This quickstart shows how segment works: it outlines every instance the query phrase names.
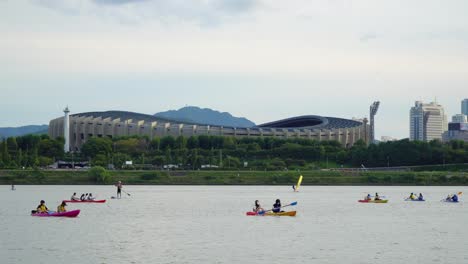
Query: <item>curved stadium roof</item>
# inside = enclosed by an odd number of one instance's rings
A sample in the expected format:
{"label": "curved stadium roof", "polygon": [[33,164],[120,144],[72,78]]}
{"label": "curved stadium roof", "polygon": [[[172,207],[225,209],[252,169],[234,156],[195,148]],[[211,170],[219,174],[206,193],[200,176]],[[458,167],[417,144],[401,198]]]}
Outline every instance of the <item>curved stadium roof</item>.
{"label": "curved stadium roof", "polygon": [[[298,129],[333,129],[357,127],[362,125],[362,122],[347,119],[331,117],[326,117],[314,115],[304,115],[306,116],[301,116],[289,118],[263,124],[253,127],[254,128],[266,128],[264,129],[273,128]],[[126,120],[130,119],[137,120],[143,120],[146,122],[165,122],[180,123],[196,125],[203,125],[220,126],[213,124],[203,124],[197,123],[187,120],[174,120],[158,117],[151,115],[144,114],[125,111],[106,111],[102,112],[90,112],[74,114],[71,116],[92,117],[96,118],[100,117],[104,119],[106,118]]]}

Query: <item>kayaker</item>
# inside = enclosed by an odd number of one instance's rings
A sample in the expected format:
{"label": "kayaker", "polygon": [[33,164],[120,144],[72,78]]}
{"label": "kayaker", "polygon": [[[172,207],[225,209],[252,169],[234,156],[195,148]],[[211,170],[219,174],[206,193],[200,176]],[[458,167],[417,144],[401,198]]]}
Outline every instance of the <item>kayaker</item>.
{"label": "kayaker", "polygon": [[454,194],[451,198],[452,201],[454,202],[458,202],[458,198],[457,194]]}
{"label": "kayaker", "polygon": [[66,202],[65,201],[61,201],[63,202],[57,207],[57,212],[60,213],[66,212],[66,210],[65,206],[67,206]]}
{"label": "kayaker", "polygon": [[95,199],[92,195],[92,194],[91,192],[87,198],[87,200],[94,200]]}
{"label": "kayaker", "polygon": [[122,183],[121,181],[117,181],[119,182],[115,185],[117,188],[117,198],[121,198],[121,193],[122,189],[123,185],[122,187]]}
{"label": "kayaker", "polygon": [[446,199],[446,201],[452,201],[452,196],[450,195],[448,195]]}
{"label": "kayaker", "polygon": [[259,202],[257,199],[255,202],[255,207],[253,209],[254,212],[260,212],[264,211],[264,210],[259,203]]}
{"label": "kayaker", "polygon": [[76,192],[74,192],[73,195],[72,195],[70,200],[74,201],[78,201],[79,200],[77,196],[76,197]]}
{"label": "kayaker", "polygon": [[416,197],[414,193],[411,193],[409,197],[409,199],[414,200],[416,200]]}
{"label": "kayaker", "polygon": [[277,213],[281,212],[281,206],[282,208],[281,204],[280,199],[277,199],[275,203],[274,205],[273,203],[273,207],[272,211],[275,213]]}
{"label": "kayaker", "polygon": [[84,201],[85,194],[83,194],[80,196],[80,200],[83,201]]}
{"label": "kayaker", "polygon": [[418,199],[419,201],[423,201],[424,199],[423,195],[421,194],[423,193],[420,193]]}
{"label": "kayaker", "polygon": [[37,209],[37,213],[48,213],[49,209],[46,207],[45,202],[46,201],[42,200],[41,199],[40,204],[37,208],[36,211]]}
{"label": "kayaker", "polygon": [[370,194],[369,194],[363,199],[367,201],[373,200],[372,199]]}
{"label": "kayaker", "polygon": [[375,197],[374,200],[376,201],[381,200],[380,195],[379,197],[378,193],[375,193]]}

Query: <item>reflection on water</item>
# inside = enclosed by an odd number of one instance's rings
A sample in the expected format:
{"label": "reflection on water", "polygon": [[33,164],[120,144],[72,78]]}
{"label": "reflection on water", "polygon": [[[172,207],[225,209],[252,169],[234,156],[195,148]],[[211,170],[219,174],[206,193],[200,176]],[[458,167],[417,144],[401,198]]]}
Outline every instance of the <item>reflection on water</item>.
{"label": "reflection on water", "polygon": [[[3,203],[0,209],[0,249],[1,263],[274,263],[405,263],[468,263],[468,231],[466,227],[468,212],[464,203],[450,204],[440,202],[447,194],[462,191],[468,194],[466,187],[303,187],[299,193],[294,193],[289,186],[125,186],[131,196],[123,195],[121,200],[110,200],[105,204],[69,204],[69,209],[82,209],[80,216],[75,219],[30,217],[28,212],[36,207],[41,199],[46,200],[48,207],[54,210],[62,199],[68,199],[73,192],[98,194],[98,198],[108,198],[116,194],[113,186],[17,186],[17,191],[9,191],[10,186],[0,186],[0,198]],[[269,208],[276,198],[281,198],[283,205],[297,200],[298,206],[290,208],[298,211],[297,217],[247,217],[244,213],[252,208],[254,200],[259,199],[263,206]],[[360,204],[356,201],[368,193],[377,191],[390,200],[389,204]],[[403,202],[403,198],[411,192],[423,192],[428,201],[424,203]]]}

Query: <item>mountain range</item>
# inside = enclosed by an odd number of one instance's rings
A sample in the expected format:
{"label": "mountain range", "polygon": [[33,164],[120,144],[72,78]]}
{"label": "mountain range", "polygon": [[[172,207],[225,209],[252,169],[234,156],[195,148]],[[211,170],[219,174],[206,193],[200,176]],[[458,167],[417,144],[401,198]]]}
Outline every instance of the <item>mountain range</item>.
{"label": "mountain range", "polygon": [[164,112],[160,112],[153,115],[155,116],[175,120],[182,122],[186,122],[202,124],[215,125],[221,126],[244,127],[251,127],[255,126],[255,123],[243,117],[233,117],[230,113],[226,112],[221,112],[207,108],[201,108],[193,106],[188,106],[178,109],[180,110],[172,110]]}
{"label": "mountain range", "polygon": [[4,138],[20,136],[28,134],[47,134],[48,132],[48,125],[27,125],[29,126],[13,127],[6,127],[0,128],[0,138]]}

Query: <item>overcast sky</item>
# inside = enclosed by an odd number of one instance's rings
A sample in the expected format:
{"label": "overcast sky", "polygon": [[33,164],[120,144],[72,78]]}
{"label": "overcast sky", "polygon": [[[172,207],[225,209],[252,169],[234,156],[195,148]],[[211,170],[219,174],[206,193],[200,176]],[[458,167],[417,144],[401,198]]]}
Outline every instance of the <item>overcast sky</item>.
{"label": "overcast sky", "polygon": [[310,114],[348,118],[367,116],[370,104],[376,99],[382,102],[376,121],[377,136],[409,137],[409,110],[416,100],[432,101],[436,98],[446,109],[449,118],[460,111],[460,101],[468,96],[468,0],[391,0],[387,1],[359,0],[133,0],[0,0],[0,126],[16,126],[32,124],[47,124],[49,120],[62,115],[62,109],[69,104],[72,113],[105,110],[126,110],[151,114],[188,105],[207,107],[246,117],[258,124],[292,116]]}

